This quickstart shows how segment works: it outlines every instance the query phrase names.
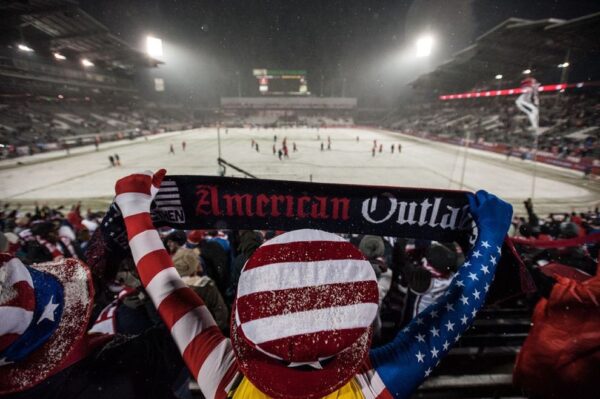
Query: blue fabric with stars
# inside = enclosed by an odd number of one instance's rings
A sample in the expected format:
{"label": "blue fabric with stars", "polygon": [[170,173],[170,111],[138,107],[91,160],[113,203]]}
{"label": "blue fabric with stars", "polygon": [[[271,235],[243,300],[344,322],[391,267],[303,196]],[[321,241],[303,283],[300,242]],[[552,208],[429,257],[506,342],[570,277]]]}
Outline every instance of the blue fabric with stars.
{"label": "blue fabric with stars", "polygon": [[371,350],[370,355],[371,362],[381,378],[390,394],[397,398],[409,398],[420,384],[430,375],[441,359],[460,338],[461,334],[469,328],[477,312],[483,305],[500,257],[502,243],[512,220],[512,206],[485,191],[480,191],[475,194],[469,194],[470,212],[477,226],[478,236],[476,241],[443,297],[416,316],[395,338],[392,342],[382,347]]}
{"label": "blue fabric with stars", "polygon": [[50,274],[39,271],[31,267],[27,267],[32,279],[35,301],[35,305],[33,317],[29,326],[24,333],[0,353],[0,359],[5,363],[12,363],[20,361],[24,359],[47,341],[57,328],[63,312],[64,294],[63,287],[59,280]]}

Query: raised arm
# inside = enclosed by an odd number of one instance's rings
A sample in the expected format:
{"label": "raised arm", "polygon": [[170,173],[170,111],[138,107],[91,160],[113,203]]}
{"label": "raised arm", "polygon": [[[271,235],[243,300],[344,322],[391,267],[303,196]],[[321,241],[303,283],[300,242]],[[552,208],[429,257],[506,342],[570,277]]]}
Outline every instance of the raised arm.
{"label": "raised arm", "polygon": [[496,197],[480,190],[476,195],[469,194],[470,210],[478,229],[478,239],[443,297],[415,317],[395,338],[391,343],[371,351],[370,356],[372,365],[390,393],[397,398],[408,398],[437,365],[440,360],[459,339],[461,335],[471,324],[478,310],[482,307],[500,257],[502,242],[512,219],[512,207]]}
{"label": "raised arm", "polygon": [[173,265],[171,258],[165,249],[157,231],[153,226],[150,214],[150,205],[166,172],[163,168],[154,175],[150,172],[131,175],[119,180],[115,187],[116,194],[115,201],[123,215],[128,236],[129,244],[141,281],[176,343],[189,370],[197,380],[205,398],[226,398],[225,388],[233,378],[237,370],[230,341],[223,336],[201,298],[185,285]]}

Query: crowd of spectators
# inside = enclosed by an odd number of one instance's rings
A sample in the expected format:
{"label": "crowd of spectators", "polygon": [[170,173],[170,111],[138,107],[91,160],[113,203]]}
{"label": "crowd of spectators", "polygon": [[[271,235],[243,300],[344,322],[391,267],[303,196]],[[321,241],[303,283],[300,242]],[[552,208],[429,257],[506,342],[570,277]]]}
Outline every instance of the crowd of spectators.
{"label": "crowd of spectators", "polygon": [[[123,342],[143,338],[153,351],[165,351],[158,357],[180,359],[174,346],[156,344],[157,340],[171,340],[138,277],[131,253],[117,258],[98,253],[98,243],[101,239],[99,226],[112,220],[109,213],[84,211],[79,203],[69,208],[38,205],[31,212],[6,202],[0,214],[0,252],[7,252],[22,259],[25,264],[76,258],[88,263],[91,267],[96,293],[93,319],[100,317],[105,309],[117,303],[115,331]],[[374,324],[374,344],[379,345],[389,340],[416,315],[443,295],[466,257],[459,244],[367,235],[346,235],[347,240],[356,245],[374,269],[378,282],[380,312]],[[212,314],[219,329],[225,334],[229,334],[230,313],[241,271],[247,260],[262,243],[278,235],[280,231],[236,231],[200,230],[184,231],[164,228],[159,230],[163,243],[183,281],[201,297]],[[528,246],[526,240],[549,241],[584,237],[600,231],[600,214],[598,209],[589,212],[556,214],[540,217],[534,211],[532,201],[526,201],[527,216],[515,217],[508,236],[519,237],[515,243],[539,290],[548,293],[552,288],[553,274],[566,268],[585,276],[595,276],[597,272],[598,243],[562,248],[541,250]],[[169,388],[175,397],[189,397],[189,375],[179,359],[176,368],[167,370],[155,383]],[[157,363],[149,362],[146,368],[149,376],[156,375]],[[146,382],[151,390],[156,385]],[[547,265],[553,266],[545,271]]]}
{"label": "crowd of spectators", "polygon": [[[347,239],[356,246],[371,263],[379,281],[380,303],[384,303],[391,288],[404,296],[401,300],[403,306],[401,319],[406,322],[441,296],[465,258],[461,246],[456,243],[445,243],[390,237],[347,235]],[[196,230],[188,231],[161,229],[161,234],[165,247],[171,255],[176,269],[189,285],[204,298],[223,331],[228,329],[229,312],[234,298],[240,273],[245,263],[262,243],[281,232],[275,231],[210,231]],[[68,209],[63,207],[53,208],[37,205],[33,211],[26,211],[7,203],[0,214],[1,250],[16,255],[28,264],[73,257],[88,262],[88,244],[105,216],[105,212],[83,211],[79,203]],[[534,211],[531,201],[526,201],[527,215],[515,217],[508,236],[543,241],[583,237],[600,231],[600,214],[598,210],[581,213],[554,213],[540,218]],[[533,251],[517,243],[524,259],[535,259],[536,265],[545,265],[551,262],[573,267],[589,275],[595,275],[598,245],[579,246],[558,250]],[[126,270],[115,267],[104,278],[103,285],[114,290],[131,284],[130,262],[120,262]],[[401,328],[403,323],[395,319],[396,328]],[[397,308],[399,303],[385,304]],[[139,282],[132,286],[141,289]]]}
{"label": "crowd of spectators", "polygon": [[0,142],[5,150],[3,156],[13,156],[29,154],[92,143],[96,140],[104,141],[181,128],[194,122],[193,113],[180,107],[158,107],[139,101],[132,101],[108,99],[100,100],[86,97],[69,99],[57,98],[37,98],[24,101],[19,99],[0,102]]}
{"label": "crowd of spectators", "polygon": [[[476,98],[444,101],[438,100],[434,102],[408,105],[400,111],[388,117],[384,122],[385,127],[447,137],[466,138],[468,133],[471,140],[517,147],[533,148],[533,134],[526,116],[518,110],[514,102],[515,98],[509,97]],[[549,93],[540,95],[540,133],[538,149],[563,157],[570,156],[600,158],[600,99],[597,91],[588,91],[584,93]]]}

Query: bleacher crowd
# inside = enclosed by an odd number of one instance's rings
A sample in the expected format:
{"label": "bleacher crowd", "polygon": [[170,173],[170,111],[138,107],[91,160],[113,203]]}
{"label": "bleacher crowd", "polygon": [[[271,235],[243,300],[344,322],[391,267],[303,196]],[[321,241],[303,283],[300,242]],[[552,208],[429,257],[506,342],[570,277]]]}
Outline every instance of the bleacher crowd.
{"label": "bleacher crowd", "polygon": [[[26,265],[44,262],[62,262],[69,258],[79,259],[90,267],[95,295],[88,333],[97,333],[93,351],[81,355],[79,362],[87,367],[66,366],[14,397],[109,397],[160,397],[191,398],[190,382],[193,378],[186,369],[177,348],[144,287],[146,283],[135,267],[136,258],[128,251],[106,251],[106,236],[124,235],[124,226],[112,226],[111,212],[84,211],[79,203],[69,208],[38,205],[30,211],[5,202],[0,213],[0,252],[19,259]],[[377,279],[379,310],[374,323],[373,346],[387,344],[423,310],[443,297],[465,259],[465,254],[458,244],[390,237],[346,235],[346,239],[355,246],[370,263]],[[598,210],[581,213],[552,214],[542,217],[536,214],[531,201],[526,201],[527,215],[513,218],[508,234],[521,261],[503,261],[515,264],[521,262],[538,291],[517,296],[517,303],[531,310],[540,299],[551,295],[554,285],[570,278],[579,283],[597,276],[599,242],[584,239],[600,232],[600,214]],[[213,317],[217,328],[226,336],[230,336],[230,319],[243,267],[261,245],[283,233],[279,231],[168,230],[158,229],[164,247],[182,281],[202,298]],[[501,309],[509,292],[517,291],[518,278],[499,279],[496,285],[513,285],[509,287],[497,287],[496,303],[488,304],[488,308]],[[539,244],[580,239],[572,245],[540,248]],[[596,355],[589,354],[577,359],[598,367]],[[535,387],[520,379],[521,388],[536,396]],[[590,301],[600,301],[600,292],[588,290]],[[589,372],[579,383],[586,385]],[[600,341],[591,339],[597,351]],[[5,341],[1,341],[0,352],[6,348]],[[3,303],[7,299],[0,293]]]}
{"label": "bleacher crowd", "polygon": [[121,99],[109,97],[103,99],[79,98],[56,98],[42,97],[23,100],[19,98],[0,101],[0,142],[1,146],[0,157],[12,157],[75,147],[82,145],[134,137],[166,131],[188,128],[194,123],[193,113],[180,107],[158,107],[153,104],[131,99]]}
{"label": "bleacher crowd", "polygon": [[[533,145],[533,133],[525,115],[519,111],[514,103],[515,98],[511,97],[476,98],[447,101],[437,101],[408,105],[401,110],[388,116],[382,124],[386,127],[407,131],[420,132],[451,138],[466,139],[468,133],[471,141],[493,144],[504,144],[513,148],[523,147],[531,149]],[[583,93],[540,94],[540,133],[538,149],[564,158],[570,156],[600,159],[600,112],[597,90]]]}

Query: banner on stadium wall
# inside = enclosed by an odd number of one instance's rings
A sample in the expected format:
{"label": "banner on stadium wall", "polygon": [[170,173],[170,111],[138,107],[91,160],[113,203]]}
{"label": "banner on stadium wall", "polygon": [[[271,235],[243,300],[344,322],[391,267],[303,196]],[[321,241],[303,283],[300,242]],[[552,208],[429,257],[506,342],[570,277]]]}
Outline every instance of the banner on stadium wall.
{"label": "banner on stadium wall", "polygon": [[475,226],[469,212],[467,193],[460,191],[314,183],[207,176],[166,176],[153,203],[152,216],[156,227],[168,226],[179,229],[223,229],[290,230],[310,228],[340,233],[355,233],[402,237],[423,238],[440,241],[454,241],[466,243],[465,239],[474,240]]}

